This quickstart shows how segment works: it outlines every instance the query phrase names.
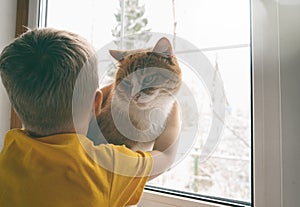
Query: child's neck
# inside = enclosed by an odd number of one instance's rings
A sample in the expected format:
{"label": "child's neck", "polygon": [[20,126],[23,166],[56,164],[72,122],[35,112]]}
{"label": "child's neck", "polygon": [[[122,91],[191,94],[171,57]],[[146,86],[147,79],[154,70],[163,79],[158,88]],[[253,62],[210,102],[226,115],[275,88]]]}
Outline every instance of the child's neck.
{"label": "child's neck", "polygon": [[[56,132],[48,133],[44,132],[46,133],[41,132],[37,133],[28,129],[24,129],[25,132],[32,138],[40,138],[50,136],[61,134],[66,134],[75,133],[79,133],[75,130],[65,130]],[[79,134],[81,134],[80,132]]]}

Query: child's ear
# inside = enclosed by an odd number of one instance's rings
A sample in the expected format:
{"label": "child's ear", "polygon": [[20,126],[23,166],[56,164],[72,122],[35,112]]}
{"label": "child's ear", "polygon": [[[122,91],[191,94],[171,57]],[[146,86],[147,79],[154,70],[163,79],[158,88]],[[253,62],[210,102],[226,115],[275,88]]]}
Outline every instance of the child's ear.
{"label": "child's ear", "polygon": [[103,99],[103,94],[101,90],[97,90],[95,95],[94,108],[96,117],[97,116],[101,113],[101,107]]}

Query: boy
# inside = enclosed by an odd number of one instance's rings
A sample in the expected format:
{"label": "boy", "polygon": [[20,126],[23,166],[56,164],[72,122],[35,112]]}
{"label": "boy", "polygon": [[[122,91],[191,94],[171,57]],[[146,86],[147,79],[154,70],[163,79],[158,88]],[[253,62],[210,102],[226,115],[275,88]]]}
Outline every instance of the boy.
{"label": "boy", "polygon": [[116,146],[109,144],[95,146],[85,137],[91,117],[100,113],[102,100],[109,89],[98,90],[97,60],[94,56],[95,52],[89,44],[79,36],[69,32],[52,29],[38,29],[27,32],[4,49],[0,57],[0,72],[2,80],[12,104],[24,125],[24,129],[14,129],[7,132],[4,145],[0,155],[0,207],[84,207],[104,207],[108,206],[117,207],[136,204],[140,198],[146,181],[155,177],[168,169],[174,160],[177,148],[177,139],[179,131],[179,121],[177,107],[174,108],[164,131],[156,141],[154,150],[150,152],[135,152],[123,146]]}

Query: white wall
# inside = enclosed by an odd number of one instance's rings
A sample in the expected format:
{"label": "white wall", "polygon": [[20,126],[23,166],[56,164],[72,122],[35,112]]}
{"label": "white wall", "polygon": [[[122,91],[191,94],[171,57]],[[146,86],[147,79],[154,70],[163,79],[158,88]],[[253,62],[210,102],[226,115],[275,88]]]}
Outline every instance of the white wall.
{"label": "white wall", "polygon": [[300,20],[300,0],[297,5],[293,5],[281,4],[279,7],[279,34],[280,40],[279,44],[280,50],[280,65],[281,87],[281,101],[282,123],[282,189],[283,207],[298,207],[300,202],[300,122]]}
{"label": "white wall", "polygon": [[[0,26],[1,24],[0,33],[0,51],[2,51],[5,46],[14,39],[16,22],[16,16],[17,0],[0,0]],[[0,79],[0,150],[2,147],[3,139],[5,132],[9,129],[10,125],[10,104],[2,83]]]}
{"label": "white wall", "polygon": [[300,200],[300,124],[299,122],[300,112],[299,108],[300,104],[300,37],[300,0],[252,0],[253,10],[253,45],[254,103],[254,198],[255,207],[298,207]]}

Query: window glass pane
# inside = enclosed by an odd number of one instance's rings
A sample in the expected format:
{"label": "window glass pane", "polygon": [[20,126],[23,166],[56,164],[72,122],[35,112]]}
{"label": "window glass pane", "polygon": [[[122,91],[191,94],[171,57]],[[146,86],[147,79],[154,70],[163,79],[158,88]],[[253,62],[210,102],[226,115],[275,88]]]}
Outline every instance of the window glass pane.
{"label": "window glass pane", "polygon": [[94,46],[94,47],[99,48],[111,41],[112,41],[112,30],[116,23],[114,14],[118,12],[119,6],[119,0],[110,0],[103,4],[103,1],[91,0],[62,0],[49,0],[48,2],[47,23],[47,27],[54,27],[60,29],[65,29],[77,33],[81,35],[90,41]]}
{"label": "window glass pane", "polygon": [[[218,144],[213,152],[204,162],[200,162],[200,155],[208,136],[214,114],[211,104],[212,96],[203,83],[196,78],[188,64],[180,61],[183,72],[183,78],[197,101],[198,113],[187,107],[182,106],[188,116],[183,124],[187,126],[195,120],[199,120],[198,136],[189,154],[180,162],[170,170],[148,184],[151,185],[188,192],[250,202],[251,198],[251,102],[250,77],[251,79],[250,57],[250,0],[150,0],[125,0],[125,10],[124,34],[129,34],[146,31],[164,33],[174,35],[188,41],[198,48],[211,65],[215,73],[223,82],[225,94],[223,98],[226,102],[225,113],[225,118],[221,117],[224,129],[219,139]],[[89,40],[98,49],[115,40],[120,28],[118,19],[122,13],[119,0],[102,1],[94,0],[50,0],[48,4],[47,26],[69,30],[80,34]],[[180,50],[174,44],[175,52],[183,54],[191,54],[196,51],[187,48]],[[142,24],[139,28],[132,28],[133,23],[129,21],[138,22]],[[129,20],[130,15],[136,15],[140,12],[140,16]]]}

